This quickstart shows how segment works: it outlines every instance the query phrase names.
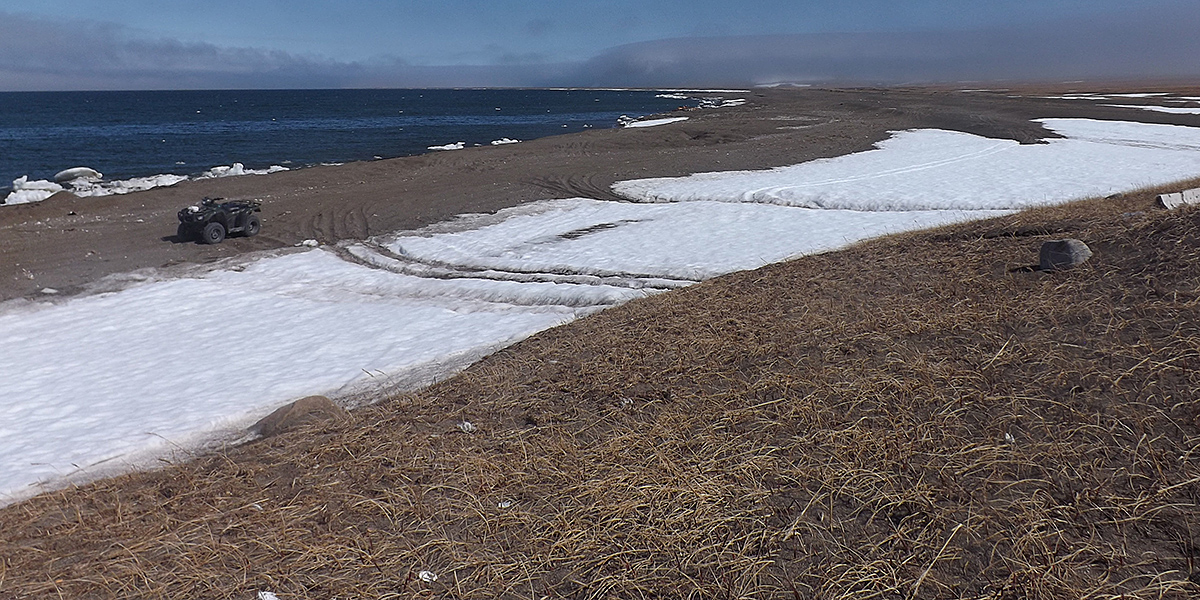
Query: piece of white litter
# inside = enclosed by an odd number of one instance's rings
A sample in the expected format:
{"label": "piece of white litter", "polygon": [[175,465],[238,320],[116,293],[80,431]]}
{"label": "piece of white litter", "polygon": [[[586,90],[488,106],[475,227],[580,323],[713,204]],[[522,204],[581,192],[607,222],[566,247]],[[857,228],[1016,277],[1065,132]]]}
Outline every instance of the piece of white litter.
{"label": "piece of white litter", "polygon": [[501,501],[497,503],[497,507],[501,509],[507,509],[511,508],[514,504],[512,501],[504,500],[506,501]]}
{"label": "piece of white litter", "polygon": [[458,429],[464,433],[470,434],[477,431],[477,427],[469,421],[465,420],[458,424]]}
{"label": "piece of white litter", "polygon": [[279,600],[277,596],[273,593],[268,591],[259,591],[257,595],[257,600]]}
{"label": "piece of white litter", "polygon": [[1016,440],[1014,436],[1008,432],[1004,432],[1004,439],[1005,443],[1010,444],[1015,444]]}
{"label": "piece of white litter", "polygon": [[427,570],[423,570],[418,573],[418,578],[425,582],[436,582],[438,578],[437,574]]}
{"label": "piece of white litter", "polygon": [[40,290],[41,294],[51,295],[59,294],[59,290],[47,287]]}

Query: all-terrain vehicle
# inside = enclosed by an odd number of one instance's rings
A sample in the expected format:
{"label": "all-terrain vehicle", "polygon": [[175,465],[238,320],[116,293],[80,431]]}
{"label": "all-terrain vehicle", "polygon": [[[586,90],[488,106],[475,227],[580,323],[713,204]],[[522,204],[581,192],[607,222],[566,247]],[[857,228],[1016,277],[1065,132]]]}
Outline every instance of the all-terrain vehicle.
{"label": "all-terrain vehicle", "polygon": [[257,201],[224,201],[224,198],[214,198],[204,197],[199,204],[186,207],[178,212],[179,224],[176,236],[182,241],[198,240],[206,244],[217,244],[223,241],[227,235],[240,234],[247,237],[257,235],[261,228],[261,222],[256,213],[261,211],[261,203]]}

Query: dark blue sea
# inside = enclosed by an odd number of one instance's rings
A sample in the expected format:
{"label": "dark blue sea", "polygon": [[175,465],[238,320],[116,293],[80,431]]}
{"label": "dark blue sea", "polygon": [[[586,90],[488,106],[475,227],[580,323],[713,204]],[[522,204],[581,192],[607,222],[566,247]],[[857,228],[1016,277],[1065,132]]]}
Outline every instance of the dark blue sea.
{"label": "dark blue sea", "polygon": [[49,179],[63,169],[84,165],[101,171],[107,181],[160,174],[194,175],[216,166],[239,162],[255,170],[275,165],[295,168],[320,164],[389,158],[428,152],[427,147],[460,142],[485,145],[502,138],[525,140],[593,128],[613,128],[620,115],[645,116],[696,103],[685,100],[657,97],[655,91],[375,89],[365,90],[140,91],[118,92],[0,92],[0,190],[16,178]]}

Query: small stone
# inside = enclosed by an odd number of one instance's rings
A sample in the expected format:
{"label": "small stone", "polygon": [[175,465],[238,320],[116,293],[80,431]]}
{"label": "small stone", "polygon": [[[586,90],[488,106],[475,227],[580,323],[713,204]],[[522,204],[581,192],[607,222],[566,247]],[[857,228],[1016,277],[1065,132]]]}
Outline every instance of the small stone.
{"label": "small stone", "polygon": [[295,401],[276,410],[253,425],[250,430],[264,437],[276,435],[303,423],[322,420],[343,420],[348,418],[349,414],[346,410],[332,402],[329,398],[322,396],[309,396]]}
{"label": "small stone", "polygon": [[1040,260],[1039,269],[1043,271],[1051,271],[1072,268],[1088,260],[1092,255],[1090,248],[1083,242],[1077,239],[1064,239],[1060,240],[1050,240],[1043,243],[1040,250]]}

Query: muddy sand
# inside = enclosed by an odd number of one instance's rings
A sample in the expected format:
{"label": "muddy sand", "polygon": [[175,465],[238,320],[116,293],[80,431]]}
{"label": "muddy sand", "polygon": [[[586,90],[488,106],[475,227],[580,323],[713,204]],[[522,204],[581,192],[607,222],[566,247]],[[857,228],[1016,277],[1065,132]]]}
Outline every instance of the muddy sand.
{"label": "muddy sand", "polygon": [[[120,196],[79,198],[63,194],[41,203],[0,207],[0,300],[40,297],[46,287],[71,295],[93,289],[107,276],[142,269],[201,265],[243,253],[291,246],[309,238],[328,243],[415,228],[469,212],[489,212],[535,200],[570,197],[615,199],[609,187],[614,181],[711,171],[768,168],[869,149],[891,131],[913,128],[941,128],[1030,143],[1054,135],[1029,119],[1057,117],[1085,117],[1200,126],[1200,115],[1179,115],[1110,107],[1087,101],[1042,98],[1064,90],[1028,89],[1019,91],[975,92],[928,89],[770,89],[723,96],[749,100],[744,106],[671,113],[690,120],[659,127],[591,131],[496,147],[482,147],[385,160],[301,169],[277,174],[185,182],[175,186]],[[176,211],[206,196],[263,200],[263,233],[254,238],[234,238],[214,247],[176,240]]]}

